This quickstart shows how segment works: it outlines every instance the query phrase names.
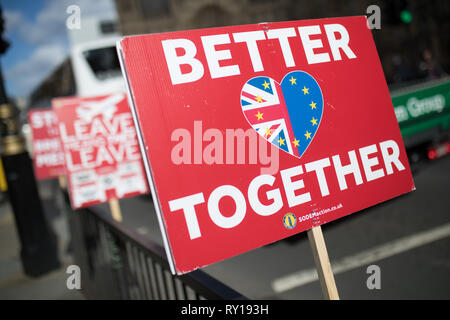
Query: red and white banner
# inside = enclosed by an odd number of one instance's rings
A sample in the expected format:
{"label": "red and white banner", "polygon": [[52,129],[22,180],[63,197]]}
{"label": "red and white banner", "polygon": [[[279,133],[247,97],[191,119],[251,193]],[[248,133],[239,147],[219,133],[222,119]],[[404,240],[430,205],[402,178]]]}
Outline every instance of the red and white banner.
{"label": "red and white banner", "polygon": [[413,179],[383,72],[366,17],[353,17],[257,24],[126,37],[118,44],[121,63],[126,76],[142,150],[158,213],[168,256],[174,272],[184,273],[290,236],[398,196],[414,189]]}
{"label": "red and white banner", "polygon": [[147,193],[148,189],[141,158],[135,129],[125,93],[119,93],[110,95],[88,98],[71,97],[52,99],[52,106],[58,118],[60,135],[65,154],[65,161],[72,207],[76,209],[83,207],[108,201],[113,198],[117,199]]}
{"label": "red and white banner", "polygon": [[33,162],[36,178],[40,180],[53,178],[65,175],[64,155],[59,136],[59,131],[56,116],[51,108],[28,110],[28,119],[31,130],[31,142],[33,158]]}

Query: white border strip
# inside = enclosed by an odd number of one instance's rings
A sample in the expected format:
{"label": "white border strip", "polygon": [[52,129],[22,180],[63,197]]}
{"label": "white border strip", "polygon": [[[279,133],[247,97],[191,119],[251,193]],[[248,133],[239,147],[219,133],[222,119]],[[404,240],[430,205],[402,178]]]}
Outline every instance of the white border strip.
{"label": "white border strip", "polygon": [[124,77],[127,91],[127,95],[135,126],[140,147],[141,153],[149,184],[154,203],[154,206],[157,214],[158,220],[162,235],[164,246],[170,267],[172,274],[176,275],[175,263],[167,236],[165,227],[162,216],[160,203],[156,193],[156,188],[151,171],[150,164],[147,154],[141,130],[136,113],[135,106],[131,89],[128,79],[123,60],[121,42],[125,38],[122,38],[116,42],[116,47],[123,77]]}

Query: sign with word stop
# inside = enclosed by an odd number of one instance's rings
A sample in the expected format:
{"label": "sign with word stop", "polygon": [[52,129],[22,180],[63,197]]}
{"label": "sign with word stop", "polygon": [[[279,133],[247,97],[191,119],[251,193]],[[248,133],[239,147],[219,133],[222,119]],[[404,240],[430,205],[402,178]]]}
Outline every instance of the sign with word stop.
{"label": "sign with word stop", "polygon": [[340,18],[259,24],[126,37],[117,46],[126,78],[148,176],[151,183],[168,256],[174,272],[184,273],[284,238],[355,212],[413,190],[414,185],[400,132],[374,42],[365,17]]}
{"label": "sign with word stop", "polygon": [[42,109],[30,110],[28,113],[28,119],[31,130],[31,145],[33,157],[33,162],[35,174],[37,179],[49,179],[65,175],[64,155],[59,136],[59,131],[56,116],[51,108],[44,108]]}
{"label": "sign with word stop", "polygon": [[148,192],[142,161],[131,113],[124,93],[88,98],[58,98],[52,100],[53,108],[58,118],[60,135],[65,154],[65,160],[71,204],[75,209],[120,198],[142,194]]}

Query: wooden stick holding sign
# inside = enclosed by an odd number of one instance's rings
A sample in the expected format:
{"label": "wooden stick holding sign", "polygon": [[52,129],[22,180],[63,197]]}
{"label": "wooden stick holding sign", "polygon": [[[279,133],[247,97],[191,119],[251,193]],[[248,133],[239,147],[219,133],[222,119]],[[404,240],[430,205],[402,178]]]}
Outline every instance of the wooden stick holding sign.
{"label": "wooden stick holding sign", "polygon": [[67,181],[65,176],[59,176],[58,179],[59,185],[61,189],[66,190],[67,190]]}
{"label": "wooden stick holding sign", "polygon": [[122,217],[121,210],[119,205],[119,201],[117,198],[113,198],[109,200],[109,202],[110,208],[113,219],[118,222],[122,222]]}
{"label": "wooden stick holding sign", "polygon": [[322,231],[321,226],[316,226],[307,231],[308,236],[314,259],[317,271],[325,299],[332,300],[339,300],[339,296],[335,282],[333,273],[329,259]]}

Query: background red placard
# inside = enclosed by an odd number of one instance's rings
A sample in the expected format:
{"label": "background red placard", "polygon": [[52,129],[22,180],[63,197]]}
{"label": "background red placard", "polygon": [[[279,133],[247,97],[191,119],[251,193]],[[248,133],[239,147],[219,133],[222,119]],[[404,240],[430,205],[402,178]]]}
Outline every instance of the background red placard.
{"label": "background red placard", "polygon": [[[74,209],[108,201],[113,198],[118,199],[147,193],[148,189],[137,139],[130,111],[125,93],[87,98],[70,97],[53,99],[52,104],[59,121],[60,136],[65,153],[68,182],[71,204]],[[81,126],[83,135],[76,135],[75,122],[80,120],[80,108],[84,108],[84,119]],[[87,144],[93,146],[87,157],[91,160],[82,162],[80,150],[88,148]],[[99,112],[102,103],[109,99],[114,99],[105,105],[104,113]],[[110,148],[114,148],[120,158],[115,158]],[[106,151],[100,155],[100,145],[104,145]],[[117,121],[119,117],[125,121],[123,126]],[[109,123],[115,132],[111,131],[105,123]],[[99,144],[91,145],[95,141],[100,141]],[[125,150],[131,150],[128,157]],[[67,137],[73,137],[72,141]]]}
{"label": "background red placard", "polygon": [[65,175],[64,157],[63,150],[60,142],[58,125],[56,116],[51,108],[44,108],[42,109],[32,110],[28,111],[28,117],[32,138],[31,142],[33,157],[33,164],[35,172],[35,175],[38,180],[58,177]]}

